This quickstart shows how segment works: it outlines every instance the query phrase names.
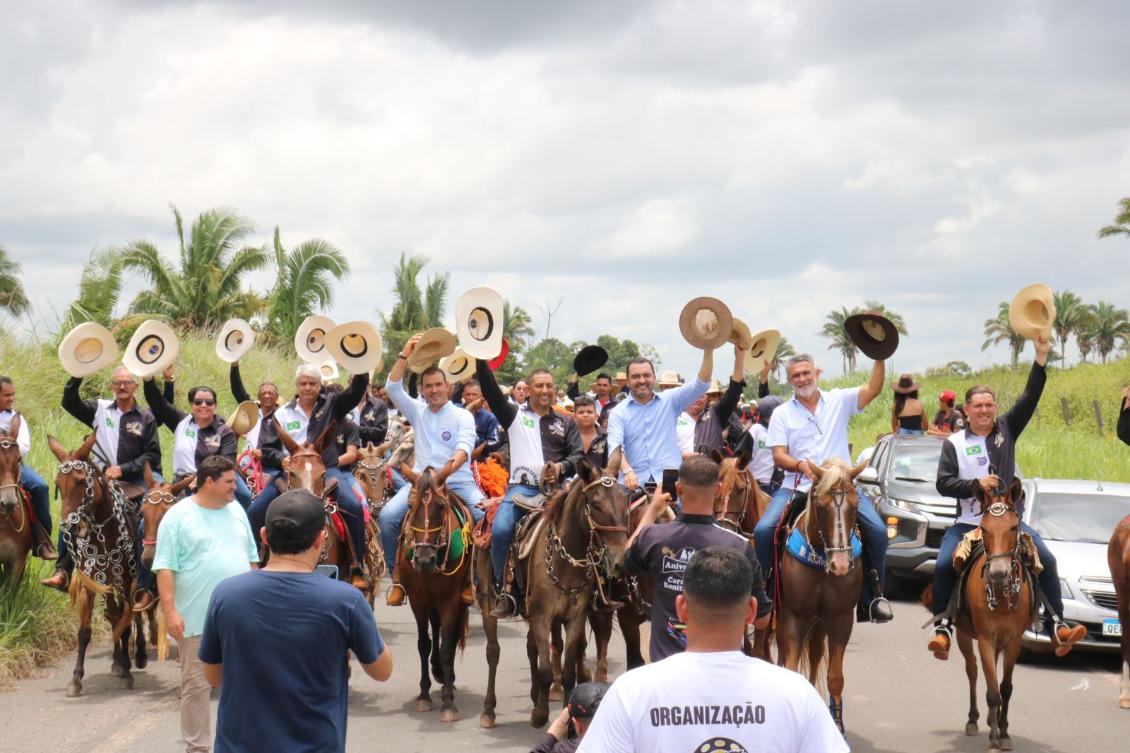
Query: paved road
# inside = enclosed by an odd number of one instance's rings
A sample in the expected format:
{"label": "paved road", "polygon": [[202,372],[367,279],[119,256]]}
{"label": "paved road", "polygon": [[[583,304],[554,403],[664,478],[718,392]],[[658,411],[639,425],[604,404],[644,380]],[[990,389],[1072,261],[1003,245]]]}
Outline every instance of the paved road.
{"label": "paved road", "polygon": [[[477,728],[485,680],[484,644],[478,615],[472,617],[473,631],[465,654],[457,663],[458,704],[463,720],[449,725],[440,724],[437,712],[418,714],[411,711],[418,682],[414,627],[408,608],[390,609],[381,605],[376,612],[383,634],[393,648],[397,668],[390,683],[377,684],[356,670],[352,679],[348,750],[355,753],[467,750],[526,751],[539,734],[529,726],[528,675],[524,647],[524,623],[514,622],[502,626],[503,653],[499,673],[499,727],[488,731]],[[885,626],[858,625],[848,652],[845,712],[849,742],[856,753],[983,751],[988,737],[965,738],[965,678],[959,661],[937,662],[925,652],[924,611],[912,603],[898,603],[895,622]],[[175,753],[180,752],[175,662],[171,661],[138,672],[134,691],[121,691],[108,673],[109,653],[102,647],[90,653],[84,697],[73,699],[63,697],[72,657],[68,657],[40,677],[23,683],[14,691],[0,694],[0,751],[68,753]],[[1118,661],[1112,657],[1080,656],[1018,668],[1011,727],[1016,750],[1040,753],[1088,751],[1103,753],[1129,749],[1130,712],[1117,709]],[[623,644],[614,636],[612,670],[623,671]]]}

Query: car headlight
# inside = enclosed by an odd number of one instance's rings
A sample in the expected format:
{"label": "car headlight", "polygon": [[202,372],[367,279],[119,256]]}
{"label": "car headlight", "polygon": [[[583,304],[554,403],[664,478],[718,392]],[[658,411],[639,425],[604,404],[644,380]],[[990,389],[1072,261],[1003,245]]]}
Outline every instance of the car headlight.
{"label": "car headlight", "polygon": [[908,512],[917,513],[919,512],[919,506],[917,503],[894,498],[889,499],[890,504],[894,507]]}
{"label": "car headlight", "polygon": [[1059,582],[1060,582],[1061,589],[1063,598],[1075,599],[1075,598],[1071,589],[1067,581],[1061,578]]}

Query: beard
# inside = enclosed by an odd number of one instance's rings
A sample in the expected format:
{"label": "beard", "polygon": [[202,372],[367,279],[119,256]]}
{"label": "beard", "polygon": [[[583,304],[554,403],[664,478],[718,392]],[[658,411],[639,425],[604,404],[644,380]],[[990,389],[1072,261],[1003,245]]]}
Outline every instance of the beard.
{"label": "beard", "polygon": [[810,399],[818,393],[818,386],[815,384],[811,384],[804,387],[796,388],[794,390],[797,396],[803,399]]}

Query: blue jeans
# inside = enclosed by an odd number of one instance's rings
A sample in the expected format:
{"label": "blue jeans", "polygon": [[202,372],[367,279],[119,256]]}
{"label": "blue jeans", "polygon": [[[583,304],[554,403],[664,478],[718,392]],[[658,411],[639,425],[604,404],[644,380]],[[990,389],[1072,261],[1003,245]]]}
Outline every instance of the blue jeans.
{"label": "blue jeans", "polygon": [[256,541],[260,540],[260,531],[265,525],[265,517],[269,505],[280,493],[275,481],[282,472],[281,469],[270,470],[264,469],[264,475],[266,483],[263,489],[253,500],[247,511],[249,522]]}
{"label": "blue jeans", "polygon": [[900,427],[897,432],[897,434],[902,435],[923,435],[925,432],[921,429],[911,429]]}
{"label": "blue jeans", "polygon": [[[933,613],[937,615],[945,612],[957,582],[957,574],[953,564],[953,555],[965,534],[978,527],[972,524],[956,523],[946,531],[940,544],[933,576]],[[1029,534],[1036,546],[1044,568],[1038,579],[1040,586],[1056,614],[1061,618],[1063,614],[1063,603],[1056,559],[1037,532],[1024,523],[1020,523],[1020,530]],[[1046,622],[1050,634],[1051,616],[1047,615]]]}
{"label": "blue jeans", "polygon": [[19,482],[28,493],[30,497],[34,516],[43,526],[49,536],[52,529],[52,523],[50,507],[49,487],[42,477],[31,467],[21,463],[20,467]]}
{"label": "blue jeans", "polygon": [[236,500],[246,512],[252,501],[251,491],[246,482],[240,474],[236,472],[236,488],[234,496]]}
{"label": "blue jeans", "polygon": [[526,510],[515,505],[513,498],[516,493],[530,498],[539,493],[539,488],[531,485],[509,484],[499,506],[492,527],[491,555],[493,572],[496,584],[502,584],[506,559],[513,541],[516,524],[527,514]]}
{"label": "blue jeans", "polygon": [[392,491],[395,493],[400,491],[400,489],[407,485],[407,481],[403,477],[396,468],[391,468],[392,482]]}
{"label": "blue jeans", "polygon": [[[412,487],[406,483],[383,506],[379,515],[379,524],[383,549],[389,574],[392,573],[395,564],[402,525],[409,506],[409,497]],[[448,478],[446,487],[460,497],[469,506],[474,522],[480,521],[486,513],[477,505],[483,498],[483,494],[474,482],[461,479],[457,480]]]}
{"label": "blue jeans", "polygon": [[342,513],[342,517],[348,529],[358,561],[363,563],[365,552],[364,494],[352,473],[339,467],[326,468],[327,479],[332,478],[337,480],[338,486],[335,496],[335,501]]}
{"label": "blue jeans", "polygon": [[[888,541],[885,526],[882,522],[875,507],[865,493],[857,488],[859,499],[857,519],[864,545],[864,554],[870,561],[870,567],[876,569],[881,585],[885,579],[884,568]],[[768,572],[773,563],[773,540],[774,532],[793,494],[793,488],[783,486],[774,493],[771,503],[754,529],[755,549],[764,574]],[[862,603],[867,604],[876,596],[869,572],[865,571],[861,596]]]}

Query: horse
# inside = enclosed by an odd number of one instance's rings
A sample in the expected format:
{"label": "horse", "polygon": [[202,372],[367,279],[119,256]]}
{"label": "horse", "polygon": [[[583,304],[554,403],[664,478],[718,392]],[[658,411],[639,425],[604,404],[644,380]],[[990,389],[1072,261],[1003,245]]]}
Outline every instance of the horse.
{"label": "horse", "polygon": [[769,496],[762,491],[748,466],[751,456],[749,452],[744,450],[736,457],[723,457],[716,450],[712,456],[719,465],[719,481],[721,488],[715,499],[714,513],[718,524],[743,535],[752,542],[754,528],[769,504]]}
{"label": "horse", "polygon": [[8,433],[0,432],[0,575],[6,576],[7,583],[14,589],[22,579],[27,563],[27,557],[34,543],[34,536],[29,501],[19,483],[21,455],[17,440],[21,417],[17,414],[12,418]]}
{"label": "horse", "polygon": [[[471,514],[441,483],[437,485],[434,470],[429,467],[418,474],[409,471],[407,477],[412,484],[407,512],[404,519],[397,566],[401,581],[416,620],[421,673],[420,691],[415,704],[416,712],[428,712],[434,708],[430,695],[429,660],[432,672],[441,684],[441,722],[455,722],[459,717],[454,701],[455,661],[456,648],[464,649],[469,607],[462,602],[462,591],[470,581],[471,543],[463,532]],[[461,506],[466,519],[462,521],[456,515],[456,504]]]}
{"label": "horse", "polygon": [[105,604],[105,617],[112,626],[113,659],[111,673],[119,677],[119,688],[132,689],[134,685],[129,655],[132,615],[132,593],[136,578],[135,533],[137,527],[134,507],[115,484],[109,483],[87,459],[97,436],[92,432],[80,448],[69,454],[53,436],[48,436],[48,445],[60,462],[56,477],[56,487],[61,497],[60,528],[76,568],[69,589],[79,615],[78,646],[76,664],[66,691],[67,698],[81,695],[86,651],[90,642],[93,609],[96,597],[103,596]]}
{"label": "horse", "polygon": [[1123,709],[1130,709],[1130,516],[1126,516],[1116,527],[1108,545],[1108,563],[1117,597],[1118,614],[1121,626],[1121,644],[1123,660],[1119,705]]}
{"label": "horse", "polygon": [[[969,686],[970,707],[965,731],[968,736],[977,735],[977,664],[972,648],[975,638],[987,687],[986,700],[989,711],[989,750],[1012,750],[1012,744],[1008,732],[1008,710],[1013,688],[1012,673],[1020,651],[1023,634],[1036,616],[1034,594],[1025,563],[1028,548],[1019,532],[1020,515],[1016,506],[1023,496],[1021,481],[1015,478],[1008,488],[986,493],[978,483],[973,485],[974,494],[984,510],[979,527],[983,551],[974,553],[966,562],[964,570],[967,574],[961,587],[961,604],[956,617],[957,641],[964,659]],[[1003,655],[1003,669],[998,683],[997,664]]]}
{"label": "horse", "polygon": [[[168,511],[181,497],[195,479],[195,475],[189,475],[173,484],[156,482],[148,462],[143,466],[143,475],[147,490],[141,498],[142,536],[141,561],[147,567],[151,567],[155,558],[158,529],[163,518]],[[157,611],[159,601],[155,600],[146,612],[149,620],[150,643],[157,647],[158,659],[164,660],[167,653],[167,636],[162,622],[159,626],[158,619],[163,620],[163,613]],[[137,645],[135,659],[138,667],[143,668],[147,662],[141,618],[142,614],[135,614],[135,627],[137,634]]]}
{"label": "horse", "polygon": [[[779,591],[775,606],[778,661],[780,665],[807,675],[815,687],[825,679],[829,695],[829,708],[840,731],[844,731],[843,716],[844,656],[854,624],[854,616],[862,585],[862,568],[856,565],[858,538],[854,535],[859,499],[852,480],[866,467],[862,464],[853,469],[842,460],[832,459],[812,468],[815,479],[806,506],[793,527],[791,537],[800,537],[798,544],[807,555],[805,561],[784,551],[779,558]],[[826,667],[826,678],[820,678],[820,670]]]}

